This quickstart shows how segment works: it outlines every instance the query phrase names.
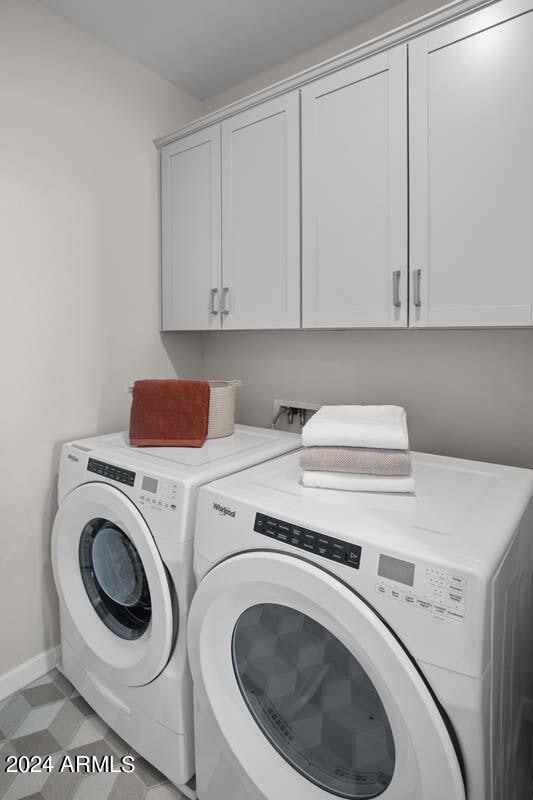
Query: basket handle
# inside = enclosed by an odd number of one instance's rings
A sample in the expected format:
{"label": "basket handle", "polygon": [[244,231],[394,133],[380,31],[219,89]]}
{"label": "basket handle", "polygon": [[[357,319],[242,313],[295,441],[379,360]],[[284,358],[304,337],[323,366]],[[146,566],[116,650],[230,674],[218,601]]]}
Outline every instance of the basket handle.
{"label": "basket handle", "polygon": [[242,386],[242,379],[230,380],[212,379],[208,379],[208,383],[219,383],[223,384],[227,387],[238,387]]}

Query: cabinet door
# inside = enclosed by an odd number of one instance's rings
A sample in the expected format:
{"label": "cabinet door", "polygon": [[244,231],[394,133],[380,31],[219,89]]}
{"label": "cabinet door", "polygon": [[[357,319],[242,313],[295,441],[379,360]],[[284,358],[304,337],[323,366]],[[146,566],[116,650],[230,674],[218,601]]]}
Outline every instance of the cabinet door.
{"label": "cabinet door", "polygon": [[161,154],[161,254],[162,330],[206,330],[220,328],[221,252],[220,126],[216,125],[182,139],[165,147]]}
{"label": "cabinet door", "polygon": [[312,83],[302,90],[303,284],[303,327],[375,327],[406,326],[407,315],[407,49],[402,45]]}
{"label": "cabinet door", "polygon": [[506,0],[438,29],[410,43],[411,249],[411,325],[426,326],[497,326],[530,325],[532,320],[533,228],[533,8],[531,0]]}
{"label": "cabinet door", "polygon": [[222,122],[223,222],[223,326],[227,329],[295,328],[300,326],[300,210],[299,187],[299,98],[297,91],[263,104]]}

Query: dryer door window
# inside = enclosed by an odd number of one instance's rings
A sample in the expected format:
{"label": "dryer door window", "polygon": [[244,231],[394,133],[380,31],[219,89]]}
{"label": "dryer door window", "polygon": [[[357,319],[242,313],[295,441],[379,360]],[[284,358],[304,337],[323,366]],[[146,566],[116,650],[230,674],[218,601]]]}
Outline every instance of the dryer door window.
{"label": "dryer door window", "polygon": [[239,618],[233,634],[233,662],[240,690],[259,727],[282,756],[309,780],[334,795],[347,798],[375,798],[384,792],[392,780],[395,763],[395,749],[390,723],[376,688],[359,662],[331,632],[307,615],[284,605],[265,603],[248,608]]}
{"label": "dryer door window", "polygon": [[[465,800],[465,787],[456,745],[440,707],[415,662],[370,604],[334,575],[303,558],[273,551],[250,551],[221,560],[200,580],[188,616],[188,656],[194,683],[199,741],[211,743],[208,753],[199,748],[197,766],[200,796],[217,795],[219,785],[252,786],[256,797],[267,798],[302,798],[316,800],[375,798],[391,800]],[[345,567],[348,580],[353,571]]]}
{"label": "dryer door window", "polygon": [[62,611],[62,633],[78,652],[82,651],[86,668],[96,675],[100,671],[122,685],[141,686],[153,681],[168,663],[177,634],[179,612],[171,581],[151,530],[135,504],[119,490],[105,483],[91,482],[78,487],[65,497],[58,510],[52,534],[52,563]]}
{"label": "dryer door window", "polygon": [[79,544],[79,563],[84,586],[90,600],[99,617],[110,630],[121,638],[129,640],[140,638],[147,629],[151,618],[151,599],[146,573],[137,550],[132,542],[119,526],[104,518],[94,518],[85,525],[82,531]]}

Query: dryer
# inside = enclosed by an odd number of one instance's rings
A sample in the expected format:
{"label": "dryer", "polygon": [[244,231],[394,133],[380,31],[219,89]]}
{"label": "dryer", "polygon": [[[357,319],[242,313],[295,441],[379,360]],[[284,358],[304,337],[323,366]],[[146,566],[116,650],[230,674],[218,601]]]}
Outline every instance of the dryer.
{"label": "dryer", "polygon": [[237,425],[233,437],[207,441],[202,448],[130,448],[126,432],[71,442],[62,448],[59,478],[59,506],[52,533],[52,562],[60,607],[62,671],[95,710],[131,746],[178,785],[184,786],[194,773],[192,686],[186,650],[186,620],[195,585],[193,570],[193,536],[198,487],[204,483],[300,447],[299,435]]}
{"label": "dryer", "polygon": [[194,683],[198,794],[201,800],[322,800],[382,797],[387,800],[527,800],[531,798],[532,699],[533,473],[525,470],[413,453],[417,496],[376,495],[303,488],[297,454],[291,454],[205,486],[200,492],[195,539],[195,570],[199,583],[188,619],[189,654]]}

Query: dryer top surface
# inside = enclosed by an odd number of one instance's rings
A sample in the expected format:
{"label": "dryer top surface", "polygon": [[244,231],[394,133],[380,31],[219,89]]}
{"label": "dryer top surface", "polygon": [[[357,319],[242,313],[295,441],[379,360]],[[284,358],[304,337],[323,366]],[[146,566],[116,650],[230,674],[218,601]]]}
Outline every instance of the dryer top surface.
{"label": "dryer top surface", "polygon": [[153,473],[169,474],[189,484],[201,484],[221,477],[296,449],[301,446],[301,439],[299,435],[269,429],[240,425],[236,425],[234,435],[225,438],[207,440],[202,448],[182,447],[130,447],[127,431],[71,442],[74,447],[90,452],[92,457],[118,461],[120,465],[136,470],[145,469]]}
{"label": "dryer top surface", "polygon": [[533,471],[529,470],[418,453],[411,454],[417,493],[410,495],[363,493],[307,488],[302,485],[298,453],[292,453],[240,473],[214,482],[202,492],[200,503],[212,501],[213,495],[234,503],[246,502],[247,507],[349,540],[366,541],[383,546],[392,545],[407,556],[436,555],[449,563],[462,563],[466,561],[489,574],[501,560],[533,496]]}

